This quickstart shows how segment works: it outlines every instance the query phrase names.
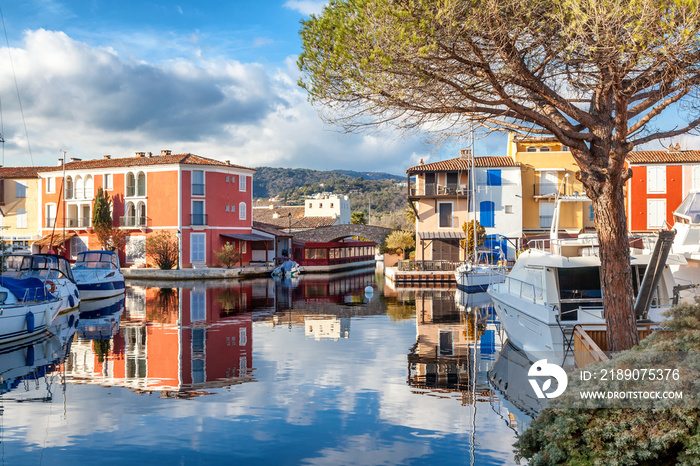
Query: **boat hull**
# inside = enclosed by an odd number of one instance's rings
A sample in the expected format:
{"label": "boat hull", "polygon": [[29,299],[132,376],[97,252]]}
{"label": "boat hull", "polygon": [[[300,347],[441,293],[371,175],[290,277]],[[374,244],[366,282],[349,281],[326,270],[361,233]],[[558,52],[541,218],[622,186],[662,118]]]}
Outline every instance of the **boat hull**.
{"label": "boat hull", "polygon": [[92,300],[109,298],[123,294],[125,291],[125,283],[123,279],[121,280],[98,282],[86,282],[78,283],[77,287],[79,291],[81,300]]}
{"label": "boat hull", "polygon": [[39,302],[35,304],[29,303],[25,305],[10,306],[3,307],[0,311],[0,344],[12,342],[19,342],[33,337],[45,331],[51,324],[62,308],[61,300],[55,298],[55,300]]}
{"label": "boat hull", "polygon": [[466,292],[471,293],[486,292],[490,284],[502,283],[505,279],[505,275],[501,269],[491,269],[481,270],[478,268],[471,270],[461,270],[458,268],[455,273],[455,278],[459,289]]}

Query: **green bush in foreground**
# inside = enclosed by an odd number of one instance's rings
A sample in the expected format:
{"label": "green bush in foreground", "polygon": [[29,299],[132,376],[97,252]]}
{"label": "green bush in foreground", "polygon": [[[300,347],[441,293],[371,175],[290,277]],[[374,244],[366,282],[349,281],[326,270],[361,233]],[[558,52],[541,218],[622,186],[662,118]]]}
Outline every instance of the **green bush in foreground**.
{"label": "green bush in foreground", "polygon": [[683,391],[683,403],[660,400],[645,404],[626,405],[622,402],[616,408],[597,408],[594,401],[581,400],[578,389],[623,390],[630,387],[626,381],[606,382],[595,381],[581,382],[577,374],[570,376],[566,392],[549,403],[515,444],[516,460],[526,459],[532,466],[557,464],[580,465],[663,465],[669,464],[695,465],[700,463],[700,411],[698,407],[700,392],[700,366],[698,362],[700,347],[700,304],[675,306],[669,311],[666,325],[672,332],[655,332],[633,349],[620,353],[607,363],[586,367],[590,370],[658,367],[660,355],[671,355],[681,360],[682,375],[678,381],[667,381],[656,385],[654,389]]}

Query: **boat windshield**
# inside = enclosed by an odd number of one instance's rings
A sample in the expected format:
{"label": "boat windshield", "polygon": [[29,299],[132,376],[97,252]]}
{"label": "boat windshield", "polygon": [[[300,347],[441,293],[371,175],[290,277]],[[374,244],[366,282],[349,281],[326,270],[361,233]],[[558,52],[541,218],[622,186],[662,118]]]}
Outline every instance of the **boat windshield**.
{"label": "boat windshield", "polygon": [[2,256],[2,271],[3,275],[14,274],[16,278],[23,278],[34,277],[44,279],[52,279],[65,277],[72,281],[74,281],[69,262],[64,257],[50,254],[33,254],[31,255],[6,255]]}
{"label": "boat windshield", "polygon": [[79,253],[73,269],[119,269],[119,263],[118,256],[115,254],[107,252],[95,251],[85,252]]}
{"label": "boat windshield", "polygon": [[680,205],[675,211],[674,214],[684,216],[689,218],[690,222],[695,223],[700,223],[700,192],[690,192],[683,201]]}

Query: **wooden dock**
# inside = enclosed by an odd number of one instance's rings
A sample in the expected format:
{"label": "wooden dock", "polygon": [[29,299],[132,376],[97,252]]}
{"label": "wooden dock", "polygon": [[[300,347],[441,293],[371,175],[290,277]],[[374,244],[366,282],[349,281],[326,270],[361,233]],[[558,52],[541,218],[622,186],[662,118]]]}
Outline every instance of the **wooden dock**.
{"label": "wooden dock", "polygon": [[[607,351],[607,331],[605,328],[585,330],[578,326],[574,329],[574,356],[577,367],[582,368],[594,362],[606,362],[610,360]],[[648,336],[653,332],[658,330],[658,324],[648,323],[637,325],[640,341]]]}

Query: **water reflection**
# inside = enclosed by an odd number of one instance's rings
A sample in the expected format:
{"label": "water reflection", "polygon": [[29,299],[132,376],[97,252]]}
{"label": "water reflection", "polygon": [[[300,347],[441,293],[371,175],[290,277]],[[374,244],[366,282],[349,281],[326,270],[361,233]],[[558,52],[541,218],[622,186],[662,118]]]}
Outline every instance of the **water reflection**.
{"label": "water reflection", "polygon": [[[447,290],[395,290],[385,287],[383,277],[368,270],[331,276],[303,276],[293,282],[262,279],[233,282],[160,283],[160,287],[131,283],[122,301],[103,302],[104,307],[82,308],[75,338],[62,349],[69,356],[59,368],[68,380],[67,402],[61,429],[44,441],[53,451],[42,451],[42,461],[68,465],[70,456],[107,448],[117,464],[132,461],[164,464],[229,463],[234,457],[248,463],[331,464],[423,464],[427,462],[470,464],[512,464],[511,445],[518,429],[511,416],[518,408],[504,398],[510,391],[490,383],[487,375],[496,369],[496,358],[503,345],[502,334],[488,297]],[[23,458],[32,447],[22,431],[41,430],[23,409],[15,406],[11,417],[14,440],[6,445],[12,459]],[[52,417],[50,411],[38,412],[38,426]],[[364,290],[368,285],[375,291],[369,297]]]}

